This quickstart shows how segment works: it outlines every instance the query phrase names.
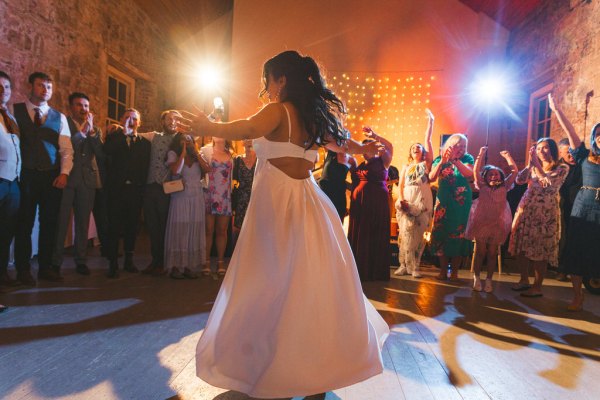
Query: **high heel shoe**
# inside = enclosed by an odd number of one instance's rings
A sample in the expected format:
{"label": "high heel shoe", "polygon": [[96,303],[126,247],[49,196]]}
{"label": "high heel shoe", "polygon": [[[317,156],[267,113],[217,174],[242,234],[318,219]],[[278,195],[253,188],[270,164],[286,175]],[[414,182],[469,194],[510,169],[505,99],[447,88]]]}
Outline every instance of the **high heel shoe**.
{"label": "high heel shoe", "polygon": [[212,271],[211,272],[210,264],[210,260],[207,260],[202,269],[201,270],[201,274],[204,276],[210,276]]}
{"label": "high heel shoe", "polygon": [[224,276],[226,273],[226,269],[224,265],[224,261],[218,261],[217,264],[217,274],[220,276]]}

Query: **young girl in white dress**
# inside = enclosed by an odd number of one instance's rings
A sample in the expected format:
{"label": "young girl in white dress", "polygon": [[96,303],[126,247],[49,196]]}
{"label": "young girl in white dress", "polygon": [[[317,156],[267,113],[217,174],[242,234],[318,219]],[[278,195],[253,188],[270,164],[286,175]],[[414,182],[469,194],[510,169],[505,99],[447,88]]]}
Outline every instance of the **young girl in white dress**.
{"label": "young girl in white dress", "polygon": [[212,385],[245,393],[253,397],[276,398],[313,395],[353,384],[383,372],[381,348],[389,332],[387,324],[363,295],[353,255],[345,235],[337,212],[330,200],[318,187],[311,173],[318,155],[318,144],[340,151],[375,155],[380,146],[375,142],[364,145],[348,140],[339,118],[345,111],[343,103],[327,88],[315,61],[294,51],[286,51],[267,61],[263,69],[264,94],[268,95],[270,103],[248,119],[224,123],[212,123],[202,115],[192,117],[191,124],[195,132],[231,140],[254,139],[257,162],[252,195],[236,247],[206,326],[197,347],[197,376]]}
{"label": "young girl in white dress", "polygon": [[415,279],[422,276],[419,270],[420,261],[425,245],[423,235],[430,226],[433,209],[433,200],[428,177],[432,162],[432,146],[431,137],[433,129],[434,117],[431,111],[427,109],[428,124],[425,135],[425,146],[419,143],[413,144],[410,149],[409,164],[405,165],[400,175],[399,196],[395,204],[398,227],[399,267],[393,274],[398,275],[412,274]]}
{"label": "young girl in white dress", "polygon": [[497,258],[498,246],[505,242],[511,230],[512,214],[506,197],[508,192],[512,187],[517,176],[518,168],[508,151],[500,152],[501,156],[506,160],[512,173],[506,178],[502,169],[492,165],[483,166],[487,147],[482,147],[475,162],[475,186],[479,191],[479,197],[472,203],[465,233],[465,237],[476,242],[473,271],[474,275],[473,290],[478,291],[483,290],[480,278],[480,272],[484,257],[487,257],[487,272],[484,291],[490,294],[493,290],[492,280],[497,264]]}

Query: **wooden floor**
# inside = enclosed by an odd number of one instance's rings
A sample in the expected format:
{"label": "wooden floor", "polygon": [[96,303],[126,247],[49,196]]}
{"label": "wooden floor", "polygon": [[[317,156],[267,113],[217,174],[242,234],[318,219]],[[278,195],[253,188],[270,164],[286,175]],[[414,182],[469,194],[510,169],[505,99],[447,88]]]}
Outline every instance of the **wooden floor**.
{"label": "wooden floor", "polygon": [[[570,292],[567,284],[549,278],[544,289],[545,298],[523,299],[509,289],[516,276],[502,276],[493,294],[471,292],[467,271],[462,271],[460,283],[441,283],[433,279],[436,269],[428,268],[424,279],[394,278],[388,283],[366,283],[363,290],[390,325],[392,331],[383,351],[385,370],[383,374],[362,383],[328,393],[327,399],[361,400],[412,399],[599,399],[600,386],[600,297],[587,294],[585,311],[578,313],[564,311]],[[92,275],[86,278],[75,274],[70,257],[65,261],[64,282],[60,284],[40,283],[37,288],[15,288],[0,294],[0,302],[11,308],[0,316],[0,399],[186,399],[234,400],[249,399],[244,395],[212,387],[195,377],[195,348],[221,282],[210,278],[183,281],[124,273],[116,280],[105,279],[105,261],[95,255],[91,259]],[[146,255],[135,259],[142,268],[149,261]]]}

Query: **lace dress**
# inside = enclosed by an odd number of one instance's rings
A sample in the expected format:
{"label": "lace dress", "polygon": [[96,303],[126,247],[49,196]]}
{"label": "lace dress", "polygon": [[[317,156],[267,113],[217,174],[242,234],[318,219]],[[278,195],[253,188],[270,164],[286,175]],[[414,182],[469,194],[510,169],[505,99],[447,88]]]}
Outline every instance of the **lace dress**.
{"label": "lace dress", "polygon": [[405,172],[403,196],[408,204],[408,211],[401,211],[400,199],[397,200],[395,205],[396,211],[396,217],[398,224],[398,234],[399,258],[400,268],[404,267],[409,274],[418,271],[421,258],[425,245],[423,236],[425,231],[429,228],[432,216],[433,206],[432,193],[429,184],[425,162],[414,164],[407,165]]}
{"label": "lace dress", "polygon": [[[165,267],[169,270],[174,267],[181,269],[186,268],[196,272],[205,261],[206,257],[205,215],[204,198],[202,183],[202,173],[198,161],[188,167],[184,164],[180,174],[184,182],[184,190],[170,194],[170,203],[165,236]],[[170,150],[167,154],[167,165],[175,162],[179,156],[174,152]]]}

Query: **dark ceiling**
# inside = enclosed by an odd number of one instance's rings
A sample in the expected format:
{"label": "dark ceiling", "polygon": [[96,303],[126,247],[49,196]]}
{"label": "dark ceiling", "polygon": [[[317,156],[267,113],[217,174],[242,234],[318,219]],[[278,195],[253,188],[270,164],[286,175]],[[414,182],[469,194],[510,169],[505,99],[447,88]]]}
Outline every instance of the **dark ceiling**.
{"label": "dark ceiling", "polygon": [[[232,10],[234,0],[134,0],[150,17],[154,21],[164,28],[174,38],[196,33],[204,27]],[[544,0],[458,0],[476,12],[482,12],[509,30],[516,29]]]}
{"label": "dark ceiling", "polygon": [[512,30],[520,25],[544,0],[459,0],[464,4],[473,9],[474,11],[484,13],[497,22],[509,30]]}

